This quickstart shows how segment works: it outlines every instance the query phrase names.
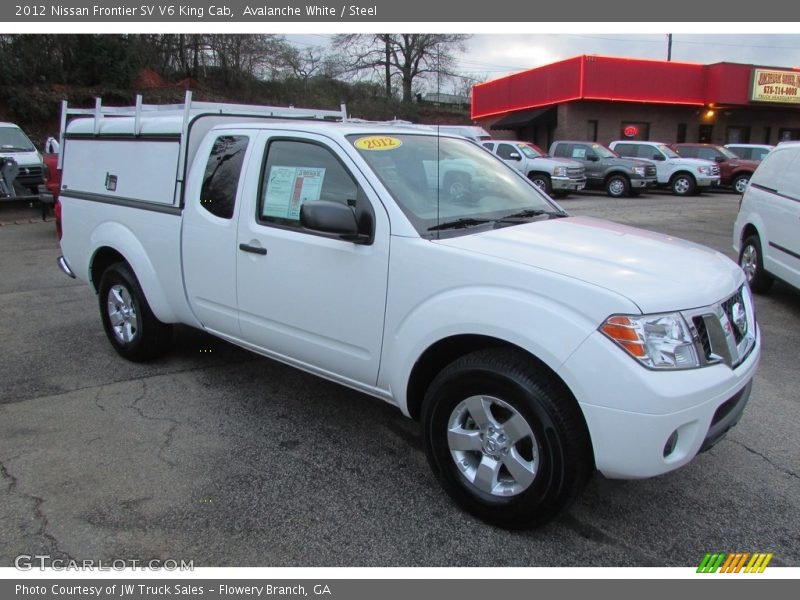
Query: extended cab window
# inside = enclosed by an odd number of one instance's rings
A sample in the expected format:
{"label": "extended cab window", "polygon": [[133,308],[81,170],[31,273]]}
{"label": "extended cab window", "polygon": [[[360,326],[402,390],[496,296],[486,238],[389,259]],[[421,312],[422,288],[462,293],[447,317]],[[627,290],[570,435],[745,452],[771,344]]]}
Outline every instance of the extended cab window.
{"label": "extended cab window", "polygon": [[247,136],[238,136],[228,135],[218,137],[213,145],[205,171],[200,199],[201,205],[211,213],[220,218],[230,219],[233,215],[240,174],[249,139]]}
{"label": "extended cab window", "polygon": [[261,222],[300,228],[300,208],[305,201],[325,200],[337,202],[351,206],[359,213],[359,192],[357,184],[349,173],[329,149],[315,143],[296,140],[273,140],[268,146],[264,176],[259,197],[258,217]]}

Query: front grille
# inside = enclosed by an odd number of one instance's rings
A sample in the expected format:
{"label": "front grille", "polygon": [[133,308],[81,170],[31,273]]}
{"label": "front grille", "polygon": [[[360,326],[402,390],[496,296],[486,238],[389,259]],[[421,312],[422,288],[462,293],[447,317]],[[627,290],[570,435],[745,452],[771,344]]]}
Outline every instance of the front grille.
{"label": "front grille", "polygon": [[571,179],[581,179],[585,178],[585,168],[581,167],[579,168],[567,168],[567,176]]}
{"label": "front grille", "polygon": [[648,177],[656,177],[657,173],[656,167],[653,165],[648,165],[645,170],[645,176]]}
{"label": "front grille", "polygon": [[699,342],[706,360],[709,361],[712,359],[712,353],[710,341],[704,318],[699,316],[693,318],[693,323],[697,332]]}
{"label": "front grille", "polygon": [[719,165],[715,164],[711,167],[711,175],[714,176],[719,176],[720,174],[720,170]]}
{"label": "front grille", "polygon": [[36,166],[26,167],[20,166],[15,180],[24,185],[35,185],[43,182],[42,173],[42,166]]}
{"label": "front grille", "polygon": [[692,331],[696,352],[701,359],[701,363],[706,365],[722,363],[734,368],[744,361],[756,345],[756,325],[752,300],[749,290],[743,286],[726,299],[707,307],[683,311],[684,316]]}
{"label": "front grille", "polygon": [[747,332],[746,321],[743,327],[737,324],[736,317],[734,314],[734,308],[738,303],[740,307],[743,307],[743,302],[741,290],[740,290],[728,299],[722,302],[721,306],[726,315],[729,319],[736,343],[739,344],[742,340]]}

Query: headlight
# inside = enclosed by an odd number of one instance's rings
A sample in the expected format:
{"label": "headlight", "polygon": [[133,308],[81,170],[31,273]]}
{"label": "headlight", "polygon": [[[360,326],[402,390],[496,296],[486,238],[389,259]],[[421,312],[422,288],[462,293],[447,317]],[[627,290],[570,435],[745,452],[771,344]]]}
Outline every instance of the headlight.
{"label": "headlight", "polygon": [[560,167],[555,167],[554,172],[554,176],[559,177],[563,177],[567,176],[567,168],[564,166],[558,166]]}
{"label": "headlight", "polygon": [[697,169],[700,174],[709,175],[711,175],[713,169],[709,166],[699,166]]}
{"label": "headlight", "polygon": [[615,315],[608,318],[600,328],[601,332],[617,344],[630,355],[646,367],[653,369],[682,369],[699,367],[700,363],[687,325],[683,317],[677,313],[636,316]]}
{"label": "headlight", "polygon": [[644,177],[646,172],[646,168],[644,167],[633,167],[633,172],[640,177]]}

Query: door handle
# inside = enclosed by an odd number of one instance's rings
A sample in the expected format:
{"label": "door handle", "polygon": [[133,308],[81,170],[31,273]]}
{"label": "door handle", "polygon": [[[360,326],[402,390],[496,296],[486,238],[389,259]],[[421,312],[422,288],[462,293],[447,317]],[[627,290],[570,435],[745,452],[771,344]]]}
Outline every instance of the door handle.
{"label": "door handle", "polygon": [[261,255],[267,255],[267,249],[263,247],[248,245],[250,244],[241,243],[238,248],[243,251]]}

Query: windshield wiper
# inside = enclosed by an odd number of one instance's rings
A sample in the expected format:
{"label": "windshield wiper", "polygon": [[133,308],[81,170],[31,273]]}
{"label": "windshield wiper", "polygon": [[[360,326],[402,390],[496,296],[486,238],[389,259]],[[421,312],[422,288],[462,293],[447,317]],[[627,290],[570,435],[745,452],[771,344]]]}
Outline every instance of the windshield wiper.
{"label": "windshield wiper", "polygon": [[550,218],[557,217],[564,217],[568,216],[566,212],[562,211],[554,211],[539,209],[526,209],[521,211],[507,215],[506,215],[496,220],[499,222],[505,222],[509,220],[522,219],[526,219],[549,214]]}
{"label": "windshield wiper", "polygon": [[427,231],[432,231],[448,229],[453,229],[471,227],[481,225],[491,221],[487,219],[465,218],[461,218],[450,221],[447,221],[428,228]]}

